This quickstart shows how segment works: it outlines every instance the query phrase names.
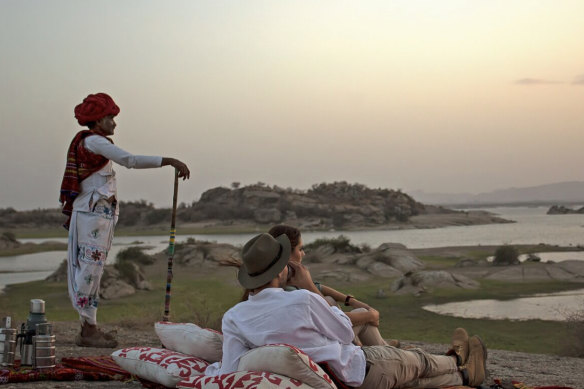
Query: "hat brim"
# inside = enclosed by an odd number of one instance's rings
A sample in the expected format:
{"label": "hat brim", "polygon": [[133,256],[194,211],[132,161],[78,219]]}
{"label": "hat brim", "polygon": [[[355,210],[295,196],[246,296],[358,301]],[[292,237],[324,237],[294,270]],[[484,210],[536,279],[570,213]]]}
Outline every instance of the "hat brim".
{"label": "hat brim", "polygon": [[266,284],[277,276],[287,265],[291,254],[291,245],[288,237],[284,234],[283,234],[274,239],[282,246],[282,252],[278,261],[275,263],[267,270],[263,273],[257,276],[250,276],[244,263],[240,266],[238,274],[238,281],[245,289],[253,289]]}

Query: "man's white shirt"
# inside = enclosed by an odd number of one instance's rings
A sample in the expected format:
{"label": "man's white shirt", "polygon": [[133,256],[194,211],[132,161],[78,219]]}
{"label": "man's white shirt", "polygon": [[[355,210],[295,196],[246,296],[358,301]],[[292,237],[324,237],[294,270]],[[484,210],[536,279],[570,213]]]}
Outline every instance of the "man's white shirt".
{"label": "man's white shirt", "polygon": [[317,362],[327,362],[341,380],[352,386],[359,386],[364,379],[366,362],[362,349],[352,343],[354,336],[350,319],[337,307],[330,307],[322,297],[306,290],[286,291],[280,288],[267,288],[254,295],[250,295],[248,301],[241,302],[226,312],[223,318],[222,327],[224,338],[222,363],[216,363],[208,366],[205,375],[218,375],[237,371],[239,361],[242,355],[251,349],[268,344],[285,343],[299,348]]}

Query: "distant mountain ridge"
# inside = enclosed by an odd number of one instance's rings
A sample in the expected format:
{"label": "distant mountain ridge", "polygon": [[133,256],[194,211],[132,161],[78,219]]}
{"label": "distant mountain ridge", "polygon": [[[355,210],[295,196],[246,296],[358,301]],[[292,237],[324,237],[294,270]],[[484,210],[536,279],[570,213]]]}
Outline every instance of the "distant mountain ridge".
{"label": "distant mountain ridge", "polygon": [[468,193],[428,193],[420,190],[414,191],[410,191],[410,195],[416,200],[426,204],[443,205],[452,205],[507,204],[528,204],[532,203],[551,204],[565,204],[584,203],[584,181],[569,181],[528,187],[516,188],[514,187],[476,194]]}

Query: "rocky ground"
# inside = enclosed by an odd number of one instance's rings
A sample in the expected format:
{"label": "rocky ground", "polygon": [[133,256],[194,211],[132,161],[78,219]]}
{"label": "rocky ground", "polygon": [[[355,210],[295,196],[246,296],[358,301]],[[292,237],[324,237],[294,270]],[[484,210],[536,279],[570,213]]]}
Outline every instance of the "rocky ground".
{"label": "rocky ground", "polygon": [[[489,376],[485,382],[487,386],[493,384],[493,379],[497,378],[506,381],[515,380],[520,381],[530,386],[567,386],[576,389],[584,389],[584,359],[578,358],[561,357],[552,355],[532,354],[499,350],[489,350],[487,365]],[[81,356],[109,355],[115,349],[97,349],[77,347],[73,341],[75,335],[78,330],[78,324],[73,322],[54,322],[57,358]],[[160,343],[155,334],[152,326],[136,322],[129,322],[121,326],[114,326],[105,327],[106,330],[117,329],[120,342],[119,348],[135,346],[148,346],[159,347]],[[120,382],[116,381],[98,382],[83,381],[69,382],[46,381],[16,384],[8,384],[2,387],[7,389],[38,388],[138,388],[142,386],[139,382]],[[443,353],[448,349],[448,344],[432,344],[409,341],[402,341],[402,347],[414,346],[423,348],[433,353]]]}

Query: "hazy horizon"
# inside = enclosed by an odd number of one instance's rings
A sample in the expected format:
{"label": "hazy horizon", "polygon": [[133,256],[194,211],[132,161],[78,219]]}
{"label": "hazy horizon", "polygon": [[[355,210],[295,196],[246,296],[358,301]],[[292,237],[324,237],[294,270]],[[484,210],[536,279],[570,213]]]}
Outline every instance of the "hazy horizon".
{"label": "hazy horizon", "polygon": [[[93,3],[69,0],[39,1],[4,0],[0,2],[0,133],[2,140],[0,159],[0,208],[31,209],[56,207],[67,147],[79,129],[72,110],[89,93],[108,92],[121,108],[113,141],[132,153],[176,157],[190,165],[192,179],[180,185],[179,202],[192,203],[206,189],[238,182],[245,186],[260,181],[270,185],[307,189],[314,183],[344,181],[375,187],[442,193],[476,193],[570,181],[583,181],[584,107],[584,2],[580,1],[404,1],[172,1],[134,0]],[[117,166],[119,197],[123,202],[143,199],[165,208],[172,202],[172,169],[130,170]]]}

